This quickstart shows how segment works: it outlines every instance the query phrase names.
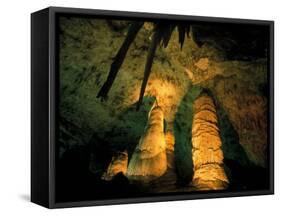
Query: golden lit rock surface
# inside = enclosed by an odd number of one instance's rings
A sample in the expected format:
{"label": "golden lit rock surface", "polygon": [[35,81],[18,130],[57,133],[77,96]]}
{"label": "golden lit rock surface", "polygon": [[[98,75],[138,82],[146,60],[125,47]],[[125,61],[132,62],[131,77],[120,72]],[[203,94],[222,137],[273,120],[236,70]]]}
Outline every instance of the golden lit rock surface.
{"label": "golden lit rock surface", "polygon": [[175,139],[173,130],[169,130],[165,132],[166,147],[167,165],[167,169],[165,173],[161,176],[160,177],[155,179],[150,182],[149,183],[150,192],[166,192],[171,191],[169,192],[177,191],[178,189],[176,184],[177,180],[177,177],[175,165],[175,158],[174,151]]}
{"label": "golden lit rock surface", "polygon": [[168,168],[174,169],[174,162],[175,164],[174,158],[175,160],[174,152],[175,138],[172,131],[167,131],[165,135],[166,143],[166,148],[167,160],[167,164]]}
{"label": "golden lit rock surface", "polygon": [[218,190],[225,189],[228,184],[228,179],[225,173],[223,166],[223,153],[221,147],[222,144],[217,123],[217,117],[214,103],[211,97],[205,94],[196,99],[193,106],[194,114],[192,128],[192,156],[194,167],[194,174],[192,184],[197,190]]}
{"label": "golden lit rock surface", "polygon": [[[187,85],[180,84],[177,80],[174,80],[171,78],[168,80],[157,79],[153,78],[153,74],[152,73],[151,77],[148,82],[145,93],[145,96],[149,97],[153,97],[157,98],[157,102],[163,111],[163,113],[165,117],[165,121],[169,124],[173,125],[174,119],[177,112],[177,109],[185,93],[187,86]],[[133,101],[137,101],[139,97],[139,87],[134,87],[134,90],[132,90],[133,95],[132,93],[131,100]]]}
{"label": "golden lit rock surface", "polygon": [[145,129],[144,133],[139,142],[135,150],[129,163],[127,175],[129,179],[134,180],[149,181],[158,177],[164,174],[167,168],[166,145],[164,131],[164,116],[161,107],[157,106],[153,106],[148,116],[148,122]]}
{"label": "golden lit rock surface", "polygon": [[213,164],[209,164],[203,165],[195,171],[193,179],[192,184],[196,189],[197,190],[219,190],[226,189],[228,185],[228,181],[226,175],[222,166],[216,163],[211,163]]}
{"label": "golden lit rock surface", "polygon": [[174,151],[175,138],[172,131],[167,131],[165,135],[166,143],[166,149],[172,151]]}
{"label": "golden lit rock surface", "polygon": [[103,174],[102,179],[109,181],[117,174],[121,172],[121,174],[122,172],[125,176],[127,172],[128,160],[128,154],[126,150],[125,152],[121,152],[115,153],[117,154],[113,156],[111,161],[108,167],[106,172]]}
{"label": "golden lit rock surface", "polygon": [[195,78],[193,72],[189,69],[186,68],[185,71],[189,78],[193,83],[195,82]]}
{"label": "golden lit rock surface", "polygon": [[199,61],[195,63],[195,66],[204,71],[205,70],[207,70],[209,66],[209,59],[207,58],[202,58],[200,59],[199,60]]}

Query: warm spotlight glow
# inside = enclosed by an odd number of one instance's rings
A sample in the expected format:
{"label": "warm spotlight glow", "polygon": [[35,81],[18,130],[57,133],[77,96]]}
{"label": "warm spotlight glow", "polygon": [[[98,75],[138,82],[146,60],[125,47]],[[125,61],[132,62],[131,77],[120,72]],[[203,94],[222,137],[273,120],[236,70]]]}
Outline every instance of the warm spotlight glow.
{"label": "warm spotlight glow", "polygon": [[149,113],[148,120],[144,133],[139,142],[133,154],[129,164],[128,169],[127,176],[132,180],[140,180],[144,182],[149,181],[158,177],[164,174],[167,168],[166,147],[164,132],[164,117],[162,109],[154,104],[154,105]]}
{"label": "warm spotlight glow", "polygon": [[194,109],[194,113],[192,129],[192,146],[193,144],[192,156],[194,167],[194,174],[192,184],[197,190],[216,190],[225,189],[228,184],[228,179],[225,173],[223,166],[223,153],[221,147],[222,144],[217,123],[217,117],[215,107],[212,98],[206,95],[202,95],[195,102],[193,107]]}
{"label": "warm spotlight glow", "polygon": [[175,138],[173,132],[171,131],[167,131],[165,135],[166,143],[167,162],[167,164],[168,168],[173,169],[174,169],[175,164],[173,163],[175,163],[174,158],[175,158],[174,153]]}
{"label": "warm spotlight glow", "polygon": [[[158,104],[162,109],[165,117],[165,121],[169,124],[173,124],[175,115],[177,111],[177,108],[181,101],[185,93],[185,91],[174,84],[166,80],[157,79],[152,77],[153,78],[150,78],[146,87],[145,94],[145,96],[151,96],[156,98]],[[131,100],[137,102],[139,97],[140,85],[135,85],[133,92],[132,90]]]}

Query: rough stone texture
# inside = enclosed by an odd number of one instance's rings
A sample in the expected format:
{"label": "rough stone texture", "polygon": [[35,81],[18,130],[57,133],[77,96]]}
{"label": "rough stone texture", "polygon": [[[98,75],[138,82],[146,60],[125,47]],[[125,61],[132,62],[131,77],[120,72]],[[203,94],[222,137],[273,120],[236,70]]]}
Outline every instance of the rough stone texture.
{"label": "rough stone texture", "polygon": [[103,174],[102,179],[109,181],[112,180],[113,177],[119,173],[123,173],[123,175],[126,175],[127,171],[128,161],[128,154],[125,150],[125,152],[117,152],[116,155],[113,156],[111,161],[108,167],[106,172]]}
{"label": "rough stone texture", "polygon": [[203,165],[195,171],[192,183],[192,185],[195,189],[196,190],[222,190],[227,188],[228,184],[227,176],[226,175],[223,169],[222,165],[221,165],[214,163],[210,163],[212,164],[207,164]]}
{"label": "rough stone texture", "polygon": [[149,182],[147,186],[149,191],[152,192],[170,192],[181,191],[178,186],[177,183],[177,176],[175,164],[175,156],[174,151],[175,139],[173,130],[169,130],[165,132],[166,147],[167,165],[167,169],[165,173],[161,176]]}
{"label": "rough stone texture", "polygon": [[167,131],[165,134],[166,146],[167,162],[168,169],[169,168],[173,169],[175,168],[174,153],[175,138],[172,131]]}
{"label": "rough stone texture", "polygon": [[208,69],[209,63],[209,59],[207,58],[203,58],[199,59],[199,61],[195,63],[195,66],[199,68],[199,69],[204,71]]}
{"label": "rough stone texture", "polygon": [[165,137],[164,132],[164,116],[161,107],[157,106],[153,106],[149,114],[147,124],[144,133],[141,138],[135,150],[129,163],[127,175],[131,180],[149,181],[158,177],[164,174],[167,168],[166,147]]}
{"label": "rough stone texture", "polygon": [[[218,99],[221,103],[229,117],[229,118],[233,125],[239,136],[239,142],[246,152],[251,162],[259,166],[266,167],[267,165],[267,100],[264,96],[258,95],[254,90],[245,89],[245,87],[240,87],[242,82],[237,82],[237,78],[234,77],[233,79],[229,79],[225,78],[218,81],[215,89]],[[237,86],[235,89],[235,85]]]}
{"label": "rough stone texture", "polygon": [[[238,141],[245,151],[250,161],[254,164],[263,167],[267,167],[267,110],[268,102],[266,97],[267,91],[266,92],[267,71],[265,58],[249,62],[235,61],[219,61],[209,60],[208,67],[202,69],[203,63],[208,61],[201,59],[193,65],[186,69],[186,73],[194,85],[195,84],[210,89],[213,93],[221,109],[225,112],[239,137]],[[231,160],[236,152],[232,152]],[[232,138],[224,137],[228,139]]]}
{"label": "rough stone texture", "polygon": [[217,118],[216,113],[215,106],[211,97],[206,94],[202,94],[199,98],[195,100],[193,108],[194,110],[194,114],[192,128],[192,156],[194,168],[194,174],[192,182],[192,186],[196,188],[196,190],[215,190],[226,189],[228,183],[228,179],[225,173],[223,166],[223,153],[221,147],[222,143],[220,137],[219,130],[217,126]]}
{"label": "rough stone texture", "polygon": [[[161,176],[164,186],[173,181],[175,175],[168,171],[173,165],[174,157],[177,176],[185,183],[189,182],[193,175],[191,135],[192,110],[193,102],[200,92],[202,87],[211,90],[218,104],[237,133],[239,140],[234,140],[247,155],[251,162],[259,166],[266,167],[267,137],[266,138],[267,122],[266,115],[268,102],[266,98],[267,66],[266,56],[261,55],[251,58],[257,52],[246,44],[244,51],[250,51],[252,55],[240,53],[240,58],[236,58],[239,52],[230,52],[226,48],[231,41],[224,40],[218,36],[228,32],[211,26],[203,26],[198,30],[206,32],[206,37],[192,26],[192,37],[186,39],[181,50],[178,41],[178,31],[173,32],[167,48],[159,47],[157,49],[145,94],[144,102],[139,112],[135,111],[135,104],[138,100],[148,48],[152,31],[152,24],[146,22],[131,46],[122,65],[106,101],[101,102],[96,96],[100,88],[106,79],[113,59],[125,38],[128,27],[128,22],[122,21],[107,21],[100,19],[68,18],[60,18],[60,93],[61,97],[60,104],[61,117],[67,121],[60,122],[60,134],[59,151],[61,156],[73,146],[80,145],[85,146],[94,134],[98,136],[94,142],[101,150],[90,152],[96,158],[103,152],[118,152],[127,149],[129,157],[135,149],[143,132],[146,122],[147,114],[151,108],[150,97],[156,97],[159,105],[163,111],[167,125],[167,129],[175,134],[174,154],[172,154],[172,148],[168,142],[170,138],[166,134],[167,150],[167,172]],[[230,159],[240,163],[240,153],[233,148],[230,141],[224,150],[224,158]],[[107,160],[96,160],[94,170],[108,171],[106,167],[112,158],[110,154]],[[73,123],[76,132],[81,130],[83,133],[74,133],[65,122]],[[232,135],[226,135],[221,138],[227,141],[233,139]],[[204,42],[200,47],[193,42],[200,39]],[[213,161],[209,156],[203,159]],[[212,34],[217,36],[210,41]],[[215,131],[216,127],[212,128],[207,130]],[[142,164],[149,164],[144,159]],[[256,38],[262,41],[262,36]],[[236,43],[240,49],[241,43]],[[169,176],[164,180],[165,175]]]}

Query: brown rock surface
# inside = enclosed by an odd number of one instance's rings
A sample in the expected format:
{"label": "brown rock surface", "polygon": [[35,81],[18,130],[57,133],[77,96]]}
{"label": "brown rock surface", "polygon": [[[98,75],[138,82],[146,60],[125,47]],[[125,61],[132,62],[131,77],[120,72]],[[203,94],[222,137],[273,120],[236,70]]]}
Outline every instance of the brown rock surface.
{"label": "brown rock surface", "polygon": [[250,160],[255,164],[266,168],[267,158],[267,99],[261,95],[258,95],[255,91],[251,90],[244,83],[237,81],[237,78],[233,78],[223,78],[218,81],[214,92],[217,96],[220,103],[222,105],[226,112],[235,129],[239,135],[239,142],[246,152]]}
{"label": "brown rock surface", "polygon": [[205,94],[196,99],[193,106],[194,112],[193,122],[192,127],[192,156],[194,167],[194,174],[192,182],[192,186],[196,188],[196,190],[216,190],[225,189],[228,184],[228,179],[225,173],[223,166],[223,153],[221,147],[222,144],[217,123],[217,117],[215,107],[212,98]]}

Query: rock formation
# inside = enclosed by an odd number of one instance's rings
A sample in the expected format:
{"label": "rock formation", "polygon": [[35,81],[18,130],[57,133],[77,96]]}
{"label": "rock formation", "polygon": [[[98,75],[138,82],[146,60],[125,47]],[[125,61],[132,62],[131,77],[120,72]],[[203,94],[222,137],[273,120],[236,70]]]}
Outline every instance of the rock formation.
{"label": "rock formation", "polygon": [[167,131],[165,135],[166,143],[167,162],[167,166],[168,168],[173,169],[175,168],[174,153],[175,138],[173,132],[174,131]]}
{"label": "rock formation", "polygon": [[167,167],[167,169],[165,173],[160,177],[154,180],[149,183],[149,191],[152,192],[170,192],[177,191],[177,184],[176,186],[177,181],[177,177],[175,163],[174,147],[175,143],[175,139],[173,131],[168,129],[165,134],[166,144]]}
{"label": "rock formation", "polygon": [[166,145],[165,141],[164,128],[164,117],[163,112],[160,106],[156,106],[154,105],[149,113],[148,118],[148,122],[145,129],[144,133],[135,149],[135,150],[129,163],[127,175],[131,180],[138,180],[143,182],[147,182],[163,175],[167,168]]}
{"label": "rock formation", "polygon": [[117,154],[113,156],[111,161],[108,167],[106,172],[103,174],[102,179],[109,181],[112,180],[113,177],[119,173],[123,173],[125,176],[127,172],[128,160],[128,156],[127,151],[123,151],[125,152],[121,152],[115,153]]}
{"label": "rock formation", "polygon": [[[139,112],[134,111],[139,97],[145,64],[153,30],[153,24],[147,21],[130,47],[106,101],[102,102],[96,96],[107,78],[112,63],[126,36],[130,22],[122,21],[108,21],[100,19],[71,18],[61,17],[60,22],[60,96],[60,138],[58,144],[59,160],[57,165],[63,170],[73,168],[63,161],[65,156],[76,166],[81,158],[84,169],[90,169],[89,173],[99,180],[102,174],[109,180],[120,171],[131,179],[141,180],[153,175],[153,180],[149,182],[154,193],[163,192],[178,192],[194,190],[225,188],[229,180],[229,188],[242,190],[251,189],[260,182],[264,182],[259,168],[268,171],[268,92],[268,52],[264,45],[268,46],[267,30],[258,26],[244,26],[241,32],[241,26],[221,25],[217,26],[203,25],[192,26],[191,38],[186,37],[182,48],[178,42],[178,31],[173,31],[167,48],[159,46],[156,52],[144,95],[148,100],[144,100]],[[166,147],[162,149],[164,141],[163,128],[156,133],[151,123],[153,114],[157,109],[151,112],[147,123],[147,111],[150,107],[151,96],[156,97],[165,117],[166,127]],[[204,98],[206,105],[198,106],[200,93],[203,87],[211,90],[219,104],[216,108]],[[110,183],[102,181],[106,188],[101,188],[99,183],[88,181],[88,173],[82,177],[78,175],[82,186],[88,190],[93,186],[97,190],[109,190],[114,195],[112,188],[108,189]],[[117,156],[112,157],[111,152],[127,149],[129,162],[128,171]],[[89,142],[92,151],[87,150],[73,154],[72,149],[82,146],[88,146]],[[78,187],[76,179],[66,176],[61,181],[63,186],[67,181]],[[84,161],[90,152],[90,165]],[[242,33],[249,32],[246,37],[237,37]],[[222,164],[229,175],[227,180]],[[159,127],[163,127],[163,122],[159,120]],[[203,46],[197,46],[194,40],[201,44]],[[92,140],[93,133],[98,137]],[[262,189],[266,187],[256,187],[253,189]],[[239,34],[231,36],[233,31]],[[193,106],[195,113],[193,122]],[[220,148],[220,140],[224,144]],[[142,191],[147,193],[147,187]],[[266,33],[261,37],[259,33]],[[219,119],[219,125],[215,122]]]}
{"label": "rock formation", "polygon": [[[239,137],[239,142],[241,146],[242,146],[251,162],[258,166],[265,167],[267,166],[267,151],[268,153],[267,144],[267,132],[268,128],[267,111],[268,102],[265,96],[257,94],[257,91],[251,90],[249,88],[244,81],[238,79],[237,76],[234,76],[229,78],[223,77],[224,78],[219,77],[216,82],[217,82],[216,88],[214,89],[214,93],[218,99],[221,105],[224,109],[236,132],[238,133]],[[250,68],[247,64],[244,68]]]}
{"label": "rock formation", "polygon": [[192,156],[194,167],[194,174],[192,184],[197,190],[218,190],[225,189],[228,184],[228,179],[225,173],[223,166],[223,153],[221,147],[222,144],[220,136],[219,131],[215,106],[213,101],[211,97],[204,93],[196,99],[193,106],[194,114],[192,128]]}

